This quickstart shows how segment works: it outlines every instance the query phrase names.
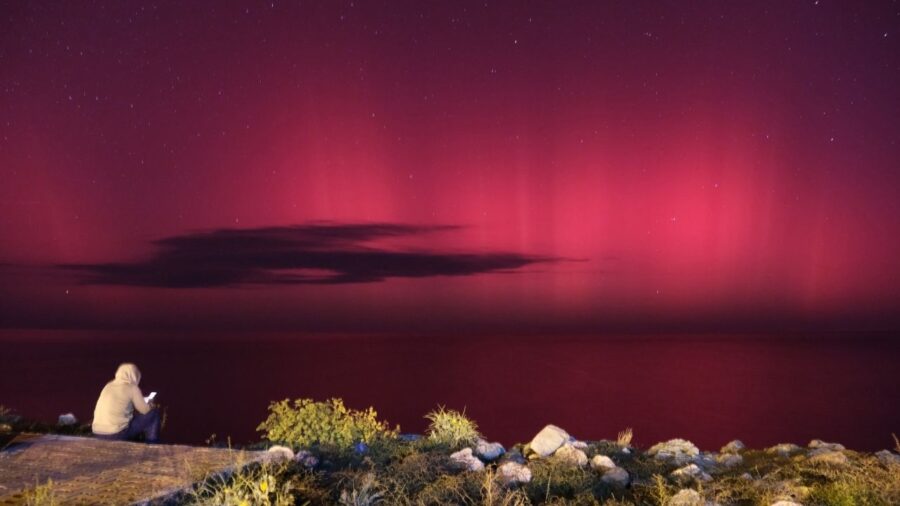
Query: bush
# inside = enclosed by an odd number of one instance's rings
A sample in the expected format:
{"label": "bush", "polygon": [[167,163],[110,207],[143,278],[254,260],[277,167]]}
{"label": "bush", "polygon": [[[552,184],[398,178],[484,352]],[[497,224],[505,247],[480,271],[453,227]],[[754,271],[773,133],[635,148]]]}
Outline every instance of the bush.
{"label": "bush", "polygon": [[453,410],[448,410],[440,405],[437,410],[431,411],[424,417],[430,421],[428,429],[428,439],[434,442],[449,445],[452,449],[473,444],[481,437],[477,429],[477,424],[472,420],[466,417],[464,412],[460,412]]}
{"label": "bush", "polygon": [[258,465],[235,465],[239,469],[231,474],[217,474],[210,476],[193,491],[188,499],[189,504],[225,506],[260,505],[273,506],[289,506],[295,504],[293,493],[295,487],[288,475],[286,465],[264,464]]}
{"label": "bush", "polygon": [[370,407],[363,411],[348,409],[341,399],[333,398],[323,402],[316,402],[310,399],[298,399],[291,403],[288,399],[270,404],[268,417],[256,430],[265,432],[266,440],[295,447],[310,447],[316,445],[332,446],[344,449],[349,448],[360,442],[368,444],[385,437],[395,438],[397,431],[389,429],[387,423],[377,420],[377,413]]}

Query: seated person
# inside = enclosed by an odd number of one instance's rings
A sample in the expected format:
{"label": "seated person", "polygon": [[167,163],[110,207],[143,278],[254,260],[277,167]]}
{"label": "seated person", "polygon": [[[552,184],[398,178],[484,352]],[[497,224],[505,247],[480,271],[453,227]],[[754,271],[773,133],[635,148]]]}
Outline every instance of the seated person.
{"label": "seated person", "polygon": [[161,422],[159,410],[146,402],[142,393],[138,386],[142,375],[134,364],[124,363],[119,366],[114,379],[106,384],[101,393],[96,404],[92,426],[92,432],[100,439],[135,441],[142,437],[148,443],[158,443]]}

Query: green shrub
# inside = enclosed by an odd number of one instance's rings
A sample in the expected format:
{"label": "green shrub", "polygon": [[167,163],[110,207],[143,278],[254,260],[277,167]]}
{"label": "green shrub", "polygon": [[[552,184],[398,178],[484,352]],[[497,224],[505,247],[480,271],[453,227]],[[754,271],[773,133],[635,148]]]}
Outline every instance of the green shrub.
{"label": "green shrub", "polygon": [[431,411],[424,417],[430,421],[428,429],[428,439],[434,442],[449,445],[452,449],[473,444],[481,437],[477,429],[477,424],[472,420],[466,417],[464,412],[460,412],[453,410],[448,410],[440,405],[437,410]]}
{"label": "green shrub", "polygon": [[291,403],[288,399],[270,404],[268,418],[256,429],[265,433],[266,439],[281,444],[297,447],[310,447],[316,445],[334,446],[340,448],[349,448],[360,441],[369,444],[378,439],[386,437],[395,437],[397,431],[389,429],[387,423],[377,420],[377,414],[372,407],[362,411],[347,408],[341,399],[333,398],[323,402],[316,402],[310,399],[298,399]]}
{"label": "green shrub", "polygon": [[238,471],[230,474],[215,474],[210,476],[193,491],[188,499],[189,504],[225,506],[287,506],[295,504],[294,495],[294,484],[288,475],[287,465],[265,463],[260,465],[249,465],[237,464]]}

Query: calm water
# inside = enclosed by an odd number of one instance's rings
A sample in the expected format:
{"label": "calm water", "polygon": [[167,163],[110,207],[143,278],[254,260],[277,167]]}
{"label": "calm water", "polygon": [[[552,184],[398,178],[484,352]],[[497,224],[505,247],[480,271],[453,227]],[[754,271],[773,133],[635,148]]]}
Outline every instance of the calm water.
{"label": "calm water", "polygon": [[241,442],[257,440],[256,425],[265,418],[268,401],[290,397],[343,397],[350,407],[375,406],[381,417],[411,433],[425,430],[422,415],[439,404],[468,411],[488,437],[507,443],[527,440],[546,423],[555,423],[583,439],[614,438],[618,429],[633,426],[637,445],[644,446],[672,437],[686,437],[704,448],[715,448],[735,437],[755,447],[782,442],[806,443],[811,438],[834,440],[855,448],[872,450],[892,446],[891,432],[900,432],[900,340],[863,336],[787,338],[722,336],[718,337],[659,336],[456,339],[440,338],[291,338],[281,335],[230,338],[137,336],[4,331],[0,335],[0,403],[32,416],[50,420],[68,410],[89,421],[97,394],[121,361],[135,361],[143,371],[142,389],[159,391],[160,401],[168,406],[167,440],[200,443],[212,433]]}

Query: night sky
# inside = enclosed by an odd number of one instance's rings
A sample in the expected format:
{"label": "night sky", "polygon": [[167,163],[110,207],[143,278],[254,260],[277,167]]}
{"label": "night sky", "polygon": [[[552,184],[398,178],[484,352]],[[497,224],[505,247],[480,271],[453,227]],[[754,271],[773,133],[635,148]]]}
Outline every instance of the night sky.
{"label": "night sky", "polygon": [[0,326],[8,328],[265,329],[318,332],[601,332],[615,330],[897,329],[900,315],[900,2],[777,1],[765,2],[248,2],[59,2],[3,2],[0,17]]}

